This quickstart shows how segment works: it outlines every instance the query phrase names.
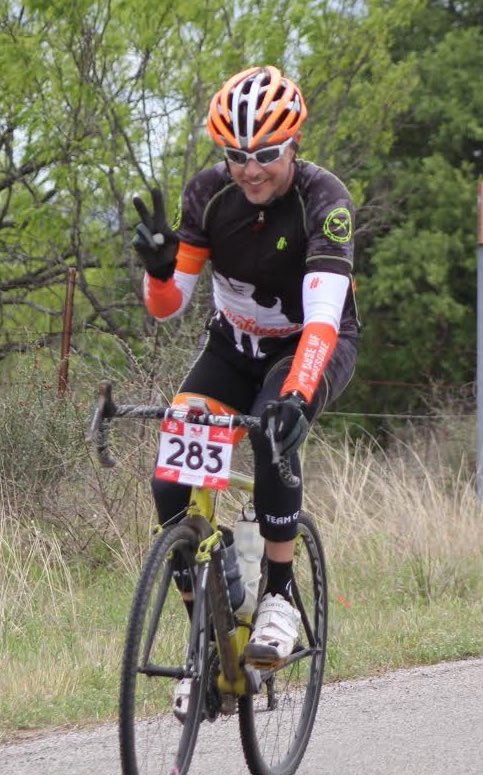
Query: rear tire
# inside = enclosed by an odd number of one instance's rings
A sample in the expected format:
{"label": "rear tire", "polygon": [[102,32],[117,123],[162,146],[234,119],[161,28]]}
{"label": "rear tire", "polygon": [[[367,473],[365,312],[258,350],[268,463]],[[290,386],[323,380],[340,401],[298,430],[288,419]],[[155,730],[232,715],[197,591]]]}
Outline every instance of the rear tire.
{"label": "rear tire", "polygon": [[[199,544],[197,533],[188,525],[176,525],[164,531],[152,546],[143,568],[134,598],[128,626],[122,667],[119,723],[122,775],[150,775],[175,772],[181,775],[187,774],[193,754],[203,711],[208,669],[209,638],[207,604],[204,592],[200,592],[200,617],[191,625],[183,600],[173,579],[174,558],[182,555],[186,569],[183,581],[196,589],[196,568],[195,553]],[[188,708],[184,724],[176,718],[173,711],[173,695],[178,682],[183,677],[192,677],[192,683]],[[187,653],[191,633],[192,653]]]}
{"label": "rear tire", "polygon": [[325,561],[321,542],[315,523],[308,515],[300,513],[293,570],[294,579],[293,590],[294,604],[302,612],[302,621],[299,631],[299,639],[292,655],[293,661],[281,668],[266,675],[260,694],[243,696],[239,700],[239,719],[241,739],[246,761],[252,775],[293,775],[297,769],[308,745],[316,715],[322,686],[326,650],[327,630],[327,586]]}

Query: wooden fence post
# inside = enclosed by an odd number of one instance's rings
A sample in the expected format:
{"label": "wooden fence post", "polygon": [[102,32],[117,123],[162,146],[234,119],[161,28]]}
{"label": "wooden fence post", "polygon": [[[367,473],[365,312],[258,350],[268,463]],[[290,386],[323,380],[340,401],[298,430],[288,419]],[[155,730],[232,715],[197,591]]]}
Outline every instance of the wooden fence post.
{"label": "wooden fence post", "polygon": [[66,286],[64,307],[63,314],[63,323],[61,349],[61,357],[59,369],[58,394],[58,398],[62,398],[65,394],[68,383],[68,371],[72,332],[72,327],[74,303],[74,296],[76,273],[76,269],[71,267],[67,270],[66,277]]}

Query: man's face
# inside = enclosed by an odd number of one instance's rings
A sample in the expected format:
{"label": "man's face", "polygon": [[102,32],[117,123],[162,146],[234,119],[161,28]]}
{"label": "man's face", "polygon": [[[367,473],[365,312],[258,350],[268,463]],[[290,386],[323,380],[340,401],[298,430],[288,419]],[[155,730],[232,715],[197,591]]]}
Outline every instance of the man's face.
{"label": "man's face", "polygon": [[[291,145],[287,145],[278,159],[267,164],[260,164],[252,157],[243,165],[227,159],[229,170],[234,181],[242,190],[249,202],[256,205],[264,205],[281,196],[287,192],[293,180],[294,170],[293,160],[296,153]],[[260,146],[258,150],[264,147],[268,148],[271,146]]]}

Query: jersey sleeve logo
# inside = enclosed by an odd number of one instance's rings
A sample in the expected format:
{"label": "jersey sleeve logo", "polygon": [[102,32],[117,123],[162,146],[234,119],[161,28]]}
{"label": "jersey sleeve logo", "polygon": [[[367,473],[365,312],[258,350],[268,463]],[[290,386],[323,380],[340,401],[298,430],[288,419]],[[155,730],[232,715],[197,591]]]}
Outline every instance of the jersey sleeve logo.
{"label": "jersey sleeve logo", "polygon": [[352,237],[352,231],[351,214],[347,208],[341,207],[330,211],[325,220],[323,227],[323,232],[326,237],[331,240],[338,243],[346,243],[350,241]]}

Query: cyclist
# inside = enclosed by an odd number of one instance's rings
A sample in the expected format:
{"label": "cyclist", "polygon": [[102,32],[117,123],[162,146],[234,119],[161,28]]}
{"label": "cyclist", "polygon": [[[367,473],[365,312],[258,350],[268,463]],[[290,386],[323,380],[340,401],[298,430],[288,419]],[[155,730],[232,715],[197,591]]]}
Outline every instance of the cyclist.
{"label": "cyclist", "polygon": [[[273,66],[250,68],[231,77],[214,96],[209,107],[208,132],[223,150],[224,160],[192,177],[183,194],[180,219],[175,232],[167,226],[160,191],[152,190],[153,213],[138,196],[132,199],[141,218],[133,244],[145,266],[144,298],[147,311],[160,321],[183,314],[205,263],[211,263],[214,310],[207,324],[207,342],[182,384],[179,392],[201,394],[241,412],[261,416],[261,429],[250,432],[255,464],[254,506],[266,547],[268,570],[267,586],[245,654],[248,661],[284,660],[294,648],[300,615],[291,604],[290,592],[294,543],[302,500],[302,483],[295,488],[284,485],[272,460],[270,443],[267,437],[267,404],[275,413],[275,438],[282,454],[290,457],[294,474],[301,475],[297,450],[317,415],[342,392],[350,380],[355,366],[359,325],[352,284],[354,213],[350,193],[333,173],[296,157],[307,112],[299,87]],[[171,519],[187,506],[190,487],[153,479],[152,489],[161,524]]]}

